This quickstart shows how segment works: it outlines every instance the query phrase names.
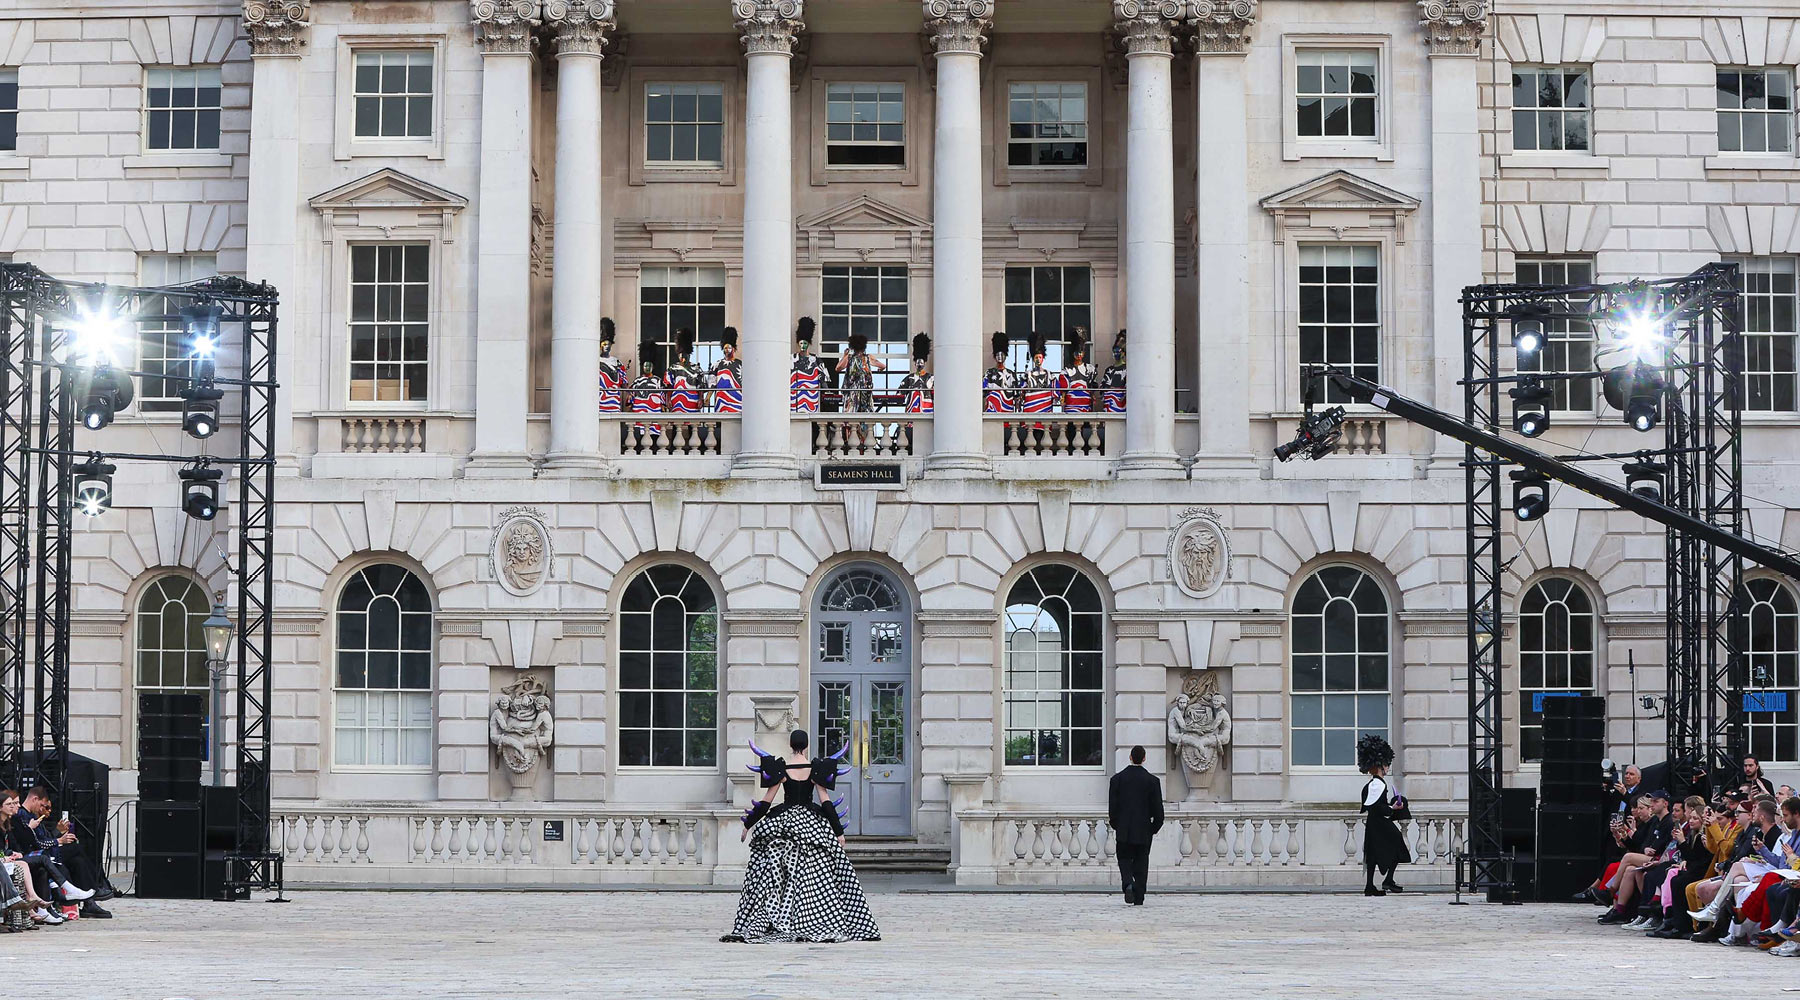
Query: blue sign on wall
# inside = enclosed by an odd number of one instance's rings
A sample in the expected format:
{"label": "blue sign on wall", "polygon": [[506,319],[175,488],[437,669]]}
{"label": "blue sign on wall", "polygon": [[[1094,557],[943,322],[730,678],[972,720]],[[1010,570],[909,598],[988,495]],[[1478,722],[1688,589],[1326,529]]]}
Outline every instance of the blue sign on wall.
{"label": "blue sign on wall", "polygon": [[1786,712],[1789,704],[1789,692],[1746,692],[1743,696],[1743,712]]}
{"label": "blue sign on wall", "polygon": [[1545,698],[1574,697],[1579,696],[1583,692],[1563,691],[1539,691],[1532,694],[1532,712],[1541,714],[1544,709],[1544,702]]}

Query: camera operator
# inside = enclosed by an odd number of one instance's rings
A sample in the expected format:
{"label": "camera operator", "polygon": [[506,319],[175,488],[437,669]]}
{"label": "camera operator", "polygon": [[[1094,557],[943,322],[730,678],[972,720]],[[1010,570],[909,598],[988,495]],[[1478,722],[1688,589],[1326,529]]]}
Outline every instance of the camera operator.
{"label": "camera operator", "polygon": [[1610,811],[1615,813],[1630,814],[1634,809],[1639,793],[1642,780],[1642,772],[1637,766],[1628,764],[1623,771],[1622,779],[1611,783],[1606,790],[1610,804]]}

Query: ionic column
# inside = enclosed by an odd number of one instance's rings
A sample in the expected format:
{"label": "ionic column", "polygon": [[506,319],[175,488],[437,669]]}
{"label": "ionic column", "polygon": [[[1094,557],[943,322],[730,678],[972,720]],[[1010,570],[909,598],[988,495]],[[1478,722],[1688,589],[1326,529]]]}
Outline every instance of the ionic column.
{"label": "ionic column", "polygon": [[[1481,265],[1482,207],[1478,165],[1481,153],[1477,124],[1478,92],[1478,55],[1488,16],[1489,0],[1419,0],[1420,18],[1430,62],[1432,337],[1435,359],[1430,398],[1442,409],[1461,412],[1461,390],[1457,384],[1465,355],[1460,298],[1463,288],[1483,281]],[[1464,449],[1450,438],[1438,435],[1430,473],[1459,476]]]}
{"label": "ionic column", "polygon": [[1128,328],[1128,378],[1125,449],[1118,466],[1119,477],[1172,478],[1183,474],[1173,445],[1174,333],[1174,214],[1171,75],[1174,33],[1186,8],[1180,0],[1113,0],[1113,13],[1127,56],[1129,82],[1126,191],[1126,312]]}
{"label": "ionic column", "polygon": [[529,470],[526,430],[530,399],[529,361],[531,184],[531,136],[533,93],[533,29],[539,24],[540,4],[535,0],[470,0],[477,42],[483,54],[476,284],[475,447],[464,475],[513,477]]}
{"label": "ionic column", "polygon": [[982,327],[983,232],[980,58],[984,32],[991,23],[992,0],[924,0],[924,20],[936,54],[936,96],[933,186],[933,299],[934,371],[944,377],[935,379],[932,450],[925,467],[936,474],[958,475],[985,473],[991,467],[982,445],[982,397],[979,373],[983,370]]}
{"label": "ionic column", "polygon": [[[299,166],[300,60],[306,45],[310,0],[245,0],[241,14],[253,57],[245,270],[247,280],[270,283],[283,295],[281,314],[293,330],[302,328],[296,313],[301,302],[295,264],[299,206]],[[277,380],[282,389],[276,393],[275,450],[278,474],[298,474],[293,437],[294,395],[303,393],[312,408],[325,408],[323,381],[316,369],[296,370],[293,349],[296,337],[277,337],[275,364]]]}
{"label": "ionic column", "polygon": [[1257,466],[1250,453],[1246,340],[1249,328],[1249,215],[1247,117],[1245,58],[1258,6],[1257,0],[1189,0],[1189,15],[1194,27],[1197,191],[1198,294],[1195,317],[1199,343],[1197,376],[1200,443],[1195,465],[1216,470],[1254,471]]}
{"label": "ionic column", "polygon": [[797,34],[803,30],[803,0],[733,0],[732,9],[747,55],[741,339],[743,350],[744,399],[741,420],[741,447],[734,464],[733,475],[779,478],[792,475],[799,466],[792,450],[788,421],[793,317],[794,246],[791,186],[794,166],[791,117],[790,62]]}
{"label": "ionic column", "polygon": [[601,150],[601,66],[608,33],[614,26],[614,0],[550,0],[545,9],[546,21],[553,27],[558,70],[557,89],[551,355],[551,421],[547,468],[554,473],[565,474],[600,471],[606,464],[599,451],[598,392],[602,273]]}

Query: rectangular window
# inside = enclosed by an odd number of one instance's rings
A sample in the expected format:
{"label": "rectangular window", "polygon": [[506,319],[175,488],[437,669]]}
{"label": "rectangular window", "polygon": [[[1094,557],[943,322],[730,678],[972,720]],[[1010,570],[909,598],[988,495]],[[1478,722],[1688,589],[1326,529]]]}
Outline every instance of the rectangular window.
{"label": "rectangular window", "polygon": [[430,286],[428,244],[383,243],[350,246],[350,402],[424,402],[427,398]]}
{"label": "rectangular window", "polygon": [[1088,129],[1086,84],[1080,83],[1050,83],[1035,82],[1009,84],[1009,126],[1008,165],[1018,167],[1073,167],[1086,165]]}
{"label": "rectangular window", "polygon": [[1338,138],[1375,139],[1377,135],[1377,53],[1372,50],[1354,50],[1340,51],[1304,50],[1297,53],[1297,76],[1295,93],[1297,104],[1297,133],[1300,138]]}
{"label": "rectangular window", "polygon": [[1586,593],[1568,579],[1551,578],[1536,585],[1522,598],[1518,619],[1520,760],[1529,761],[1543,760],[1543,705],[1549,698],[1570,695],[1586,695],[1594,693],[1595,655],[1595,614]]}
{"label": "rectangular window", "polygon": [[723,87],[716,83],[686,84],[653,84],[645,87],[645,157],[647,165],[662,167],[717,167],[723,163],[722,145],[724,132]]}
{"label": "rectangular window", "polygon": [[[1063,344],[1073,327],[1080,326],[1092,333],[1092,272],[1088,266],[1016,266],[1006,268],[1004,276],[1004,307],[1005,331],[1010,342],[1009,366],[1015,370],[1029,369],[1031,362],[1028,353],[1029,338],[1034,331],[1043,334],[1047,342],[1046,368],[1055,372],[1065,367],[1062,356]],[[1107,364],[1090,354],[1090,360],[1104,370]]]}
{"label": "rectangular window", "polygon": [[903,82],[885,83],[829,83],[826,88],[826,123],[827,165],[837,167],[901,167],[905,165],[905,103]]}
{"label": "rectangular window", "polygon": [[18,107],[18,74],[16,69],[0,69],[0,152],[16,151]]}
{"label": "rectangular window", "polygon": [[[149,301],[138,322],[139,342],[138,369],[145,373],[139,380],[138,407],[145,412],[180,410],[182,401],[179,393],[191,375],[192,358],[179,309],[191,303],[188,298],[158,298]],[[183,284],[216,275],[216,256],[212,254],[145,254],[140,259],[140,284],[146,288]]]}
{"label": "rectangular window", "polygon": [[1521,151],[1589,151],[1591,116],[1589,96],[1590,79],[1588,70],[1568,67],[1515,67],[1512,78],[1514,149]]}
{"label": "rectangular window", "polygon": [[1797,387],[1796,341],[1800,338],[1796,315],[1800,310],[1796,286],[1796,257],[1764,257],[1739,259],[1743,314],[1742,348],[1743,352],[1744,410],[1789,413],[1796,411]]}
{"label": "rectangular window", "polygon": [[822,268],[821,342],[816,346],[822,356],[834,359],[846,350],[849,337],[855,333],[867,337],[869,355],[887,363],[887,370],[873,372],[874,390],[879,393],[895,391],[909,368],[908,314],[909,283],[906,265],[882,266],[838,266]]}
{"label": "rectangular window", "polygon": [[649,359],[656,363],[659,373],[676,356],[676,331],[685,328],[696,332],[696,364],[705,372],[720,358],[718,341],[725,324],[725,273],[724,268],[644,266],[640,272],[640,342],[648,341],[656,344],[656,354]]}
{"label": "rectangular window", "polygon": [[354,134],[356,138],[431,138],[434,126],[433,52],[428,49],[359,50],[354,53]]}
{"label": "rectangular window", "polygon": [[154,67],[145,69],[144,111],[147,150],[218,150],[221,104],[221,78],[218,66],[180,68]]}
{"label": "rectangular window", "polygon": [[[1371,380],[1379,380],[1380,309],[1379,304],[1379,250],[1376,246],[1314,245],[1300,247],[1298,284],[1300,364],[1331,364]],[[1326,403],[1350,402],[1349,397],[1333,385],[1326,385]]]}
{"label": "rectangular window", "polygon": [[1719,69],[1717,75],[1718,139],[1721,152],[1787,153],[1792,151],[1795,130],[1792,73],[1784,69]]}
{"label": "rectangular window", "polygon": [[[1595,334],[1589,321],[1570,318],[1553,318],[1546,321],[1545,344],[1536,355],[1516,359],[1519,372],[1568,373],[1594,372]],[[1523,284],[1564,286],[1590,285],[1594,280],[1594,263],[1588,258],[1519,259],[1515,266],[1515,280]],[[1595,400],[1595,383],[1590,380],[1550,380],[1544,384],[1551,392],[1551,409],[1559,411],[1593,412]],[[1574,297],[1565,304],[1570,311],[1584,311],[1586,298]]]}

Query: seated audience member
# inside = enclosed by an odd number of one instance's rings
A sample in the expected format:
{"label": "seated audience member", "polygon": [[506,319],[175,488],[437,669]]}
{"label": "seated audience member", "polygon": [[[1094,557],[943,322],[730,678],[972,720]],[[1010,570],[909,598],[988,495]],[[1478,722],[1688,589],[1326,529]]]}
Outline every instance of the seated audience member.
{"label": "seated audience member", "polygon": [[1685,904],[1687,885],[1710,876],[1713,865],[1713,855],[1706,841],[1706,831],[1713,818],[1713,811],[1700,796],[1689,796],[1683,804],[1684,822],[1674,828],[1672,839],[1676,849],[1677,861],[1670,869],[1662,885],[1654,894],[1655,914],[1660,922],[1646,931],[1647,936],[1670,939],[1687,937],[1692,931]]}
{"label": "seated audience member", "polygon": [[1606,880],[1604,888],[1612,894],[1613,904],[1597,920],[1603,924],[1624,924],[1634,920],[1628,911],[1630,901],[1638,886],[1642,868],[1658,862],[1670,841],[1673,825],[1669,815],[1666,794],[1660,799],[1648,794],[1639,797],[1633,811],[1633,821],[1628,827],[1631,831],[1628,836],[1619,836],[1625,828],[1615,828],[1615,835],[1625,852]]}
{"label": "seated audience member", "polygon": [[4,851],[4,865],[12,882],[31,905],[28,921],[19,919],[16,914],[8,912],[8,926],[13,929],[23,929],[22,925],[59,924],[63,922],[58,906],[43,898],[36,887],[40,880],[54,896],[47,875],[48,866],[40,860],[35,866],[23,853],[13,849],[14,844],[23,842],[16,833],[25,826],[18,816],[20,809],[20,796],[16,790],[0,790],[0,851]]}
{"label": "seated audience member", "polygon": [[1778,801],[1785,802],[1787,799],[1796,797],[1796,792],[1792,785],[1782,784],[1776,789],[1776,797]]}
{"label": "seated audience member", "polygon": [[1734,907],[1740,894],[1748,895],[1748,888],[1763,874],[1780,866],[1784,858],[1775,850],[1784,832],[1778,820],[1779,810],[1773,798],[1757,799],[1744,818],[1747,829],[1740,835],[1731,866],[1723,877],[1698,883],[1693,891],[1703,906],[1689,914],[1693,921],[1710,925],[1693,936],[1694,941],[1720,941],[1729,933],[1736,918]]}
{"label": "seated audience member", "polygon": [[1752,800],[1763,797],[1773,797],[1776,789],[1764,773],[1757,758],[1750,756],[1743,758],[1739,789],[1748,799]]}
{"label": "seated audience member", "polygon": [[67,904],[82,904],[82,916],[111,917],[110,913],[94,903],[95,890],[82,887],[78,876],[71,869],[79,869],[92,884],[99,884],[98,874],[86,857],[67,825],[50,820],[51,806],[48,789],[38,785],[30,790],[18,806],[0,802],[0,810],[10,810],[9,848],[20,853],[33,870],[35,877],[47,888],[52,899],[59,898]]}
{"label": "seated audience member", "polygon": [[1746,869],[1746,875],[1752,879],[1750,889],[1738,892],[1734,904],[1737,921],[1727,939],[1731,943],[1759,943],[1768,949],[1779,945],[1783,939],[1773,934],[1762,934],[1762,941],[1757,942],[1758,932],[1775,924],[1776,913],[1785,902],[1786,889],[1776,894],[1772,904],[1770,894],[1784,885],[1787,878],[1800,878],[1800,822],[1800,797],[1781,803],[1782,822],[1785,832],[1774,850],[1764,852],[1761,860],[1772,866],[1759,875]]}

